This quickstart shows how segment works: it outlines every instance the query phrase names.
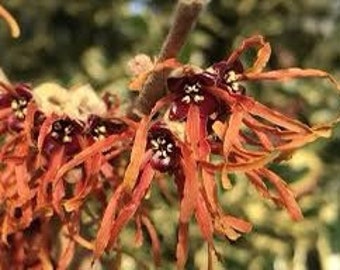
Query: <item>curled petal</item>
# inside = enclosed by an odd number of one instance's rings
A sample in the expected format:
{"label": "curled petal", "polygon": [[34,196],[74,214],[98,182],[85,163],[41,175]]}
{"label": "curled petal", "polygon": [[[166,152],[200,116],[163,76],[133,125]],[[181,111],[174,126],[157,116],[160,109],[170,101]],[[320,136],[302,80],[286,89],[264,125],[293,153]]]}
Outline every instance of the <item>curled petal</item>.
{"label": "curled petal", "polygon": [[261,46],[262,46],[259,50],[257,54],[257,58],[255,62],[252,67],[248,70],[246,72],[247,74],[250,70],[253,73],[258,73],[262,71],[267,64],[269,60],[271,53],[271,48],[269,43],[267,42],[263,44],[262,42]]}
{"label": "curled petal", "polygon": [[297,133],[307,133],[312,131],[309,127],[298,121],[288,117],[263,105],[257,102],[255,102],[253,107],[249,111],[252,115],[256,115],[261,117],[274,124],[282,127],[287,129],[288,130],[293,131]]}
{"label": "curled petal", "polygon": [[68,269],[68,267],[74,257],[74,255],[76,248],[75,242],[73,239],[69,238],[67,245],[63,251],[62,255],[60,256],[60,260],[58,261],[58,265],[57,269]]}
{"label": "curled petal", "polygon": [[198,176],[198,172],[196,163],[193,156],[193,153],[183,144],[181,146],[182,156],[183,154],[182,167],[184,172],[185,180],[184,184],[183,197],[181,201],[180,210],[180,221],[184,223],[188,222],[196,206],[197,198],[199,193],[198,184],[199,186]]}
{"label": "curled petal", "polygon": [[178,240],[176,249],[177,269],[180,270],[184,269],[187,260],[188,254],[188,223],[184,223],[180,222],[178,230]]}
{"label": "curled petal", "polygon": [[241,110],[236,110],[235,112],[231,114],[226,132],[225,133],[223,147],[223,152],[226,158],[228,157],[234,142],[239,139],[239,133],[241,128],[242,122],[242,120],[244,116],[244,112]]}
{"label": "curled petal", "polygon": [[147,192],[150,186],[155,173],[150,163],[145,165],[145,166],[142,172],[141,171],[140,179],[133,192],[131,195],[131,201],[124,205],[124,206],[114,221],[110,234],[111,235],[110,239],[110,243],[115,243],[119,233],[126,224],[133,216],[135,214]]}
{"label": "curled petal", "polygon": [[4,19],[7,23],[10,28],[12,37],[14,38],[18,38],[20,35],[20,28],[17,22],[11,14],[1,5],[0,6],[0,17],[3,17]]}
{"label": "curled petal", "polygon": [[160,252],[160,241],[157,235],[157,232],[154,226],[151,221],[147,216],[143,215],[142,218],[142,222],[146,228],[150,237],[152,245],[152,249],[154,261],[156,266],[160,266],[161,261]]}
{"label": "curled petal", "polygon": [[280,155],[280,151],[274,151],[270,153],[261,157],[255,159],[255,158],[248,161],[241,161],[234,163],[228,162],[230,163],[225,164],[225,163],[214,164],[207,162],[202,161],[200,162],[204,168],[212,172],[222,170],[226,173],[241,172],[246,172],[252,170],[261,168],[265,166],[276,159]]}
{"label": "curled petal", "polygon": [[126,138],[127,134],[123,133],[124,134],[116,135],[112,135],[108,137],[107,138],[96,142],[91,145],[84,148],[84,150],[77,154],[69,161],[60,168],[58,172],[57,177],[58,179],[62,177],[66,172],[79,165],[86,161],[86,160],[103,151],[117,142],[124,138]]}
{"label": "curled petal", "polygon": [[[229,65],[233,64],[236,60],[238,60],[242,53],[248,49],[254,47],[258,47],[258,46],[262,47],[266,45],[267,44],[264,40],[263,36],[259,35],[254,35],[256,36],[253,36],[244,40],[238,48],[234,50],[227,60],[227,64]],[[258,62],[257,66],[260,67],[266,62],[265,59],[263,59],[256,61]],[[269,59],[269,56],[266,56],[266,58],[268,57]],[[260,58],[259,55],[258,58]],[[261,62],[261,66],[260,64]]]}
{"label": "curled petal", "polygon": [[15,166],[15,172],[18,191],[20,198],[20,200],[22,204],[29,200],[31,196],[30,188],[29,187],[28,183],[30,179],[29,180],[29,175],[26,167],[26,163],[22,164]]}
{"label": "curled petal", "polygon": [[295,199],[295,197],[293,193],[288,186],[279,176],[267,169],[260,169],[260,174],[264,176],[269,181],[273,184],[278,192],[279,195],[282,200],[282,202],[287,209],[289,213],[294,220],[299,220],[303,218],[301,211],[301,210]]}
{"label": "curled petal", "polygon": [[101,256],[105,249],[108,244],[110,238],[110,234],[112,226],[118,206],[119,200],[121,197],[123,189],[122,185],[117,188],[117,189],[111,198],[106,209],[105,210],[96,239],[94,247],[94,259],[98,259]]}
{"label": "curled petal", "polygon": [[149,119],[149,117],[145,116],[141,121],[134,140],[134,144],[132,148],[130,162],[126,170],[124,177],[123,183],[127,190],[131,192],[133,188],[135,185],[144,156],[145,148],[146,150],[147,138],[147,134]]}
{"label": "curled petal", "polygon": [[288,69],[275,70],[271,71],[258,73],[254,73],[252,72],[243,74],[240,79],[243,80],[253,81],[264,80],[279,80],[281,81],[290,79],[301,78],[311,77],[318,78],[327,78],[330,82],[334,84],[339,91],[340,89],[340,85],[336,80],[336,79],[326,72],[321,70],[315,69],[288,68]]}
{"label": "curled petal", "polygon": [[195,155],[197,157],[199,157],[199,148],[198,150],[200,140],[201,140],[204,135],[201,131],[204,126],[202,127],[199,110],[198,106],[194,105],[191,105],[188,112],[186,124],[186,138],[192,147]]}
{"label": "curled petal", "polygon": [[202,234],[204,238],[209,244],[213,245],[213,232],[214,230],[212,220],[205,202],[204,198],[201,193],[198,197],[197,205],[196,207],[195,216]]}

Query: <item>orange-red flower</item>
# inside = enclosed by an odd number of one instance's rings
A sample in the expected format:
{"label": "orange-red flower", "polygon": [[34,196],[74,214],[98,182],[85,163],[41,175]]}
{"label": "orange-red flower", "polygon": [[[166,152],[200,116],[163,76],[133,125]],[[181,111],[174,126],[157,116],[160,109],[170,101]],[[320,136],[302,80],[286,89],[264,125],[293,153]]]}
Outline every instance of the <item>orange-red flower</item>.
{"label": "orange-red flower", "polygon": [[[158,122],[151,124],[150,128],[144,129],[149,125],[143,125],[143,120],[136,136],[141,136],[144,141],[135,140],[132,153],[142,145],[144,148],[143,153],[138,153],[137,157],[132,156],[131,160],[135,159],[135,163],[131,161],[129,167],[134,166],[137,172],[136,179],[131,181],[136,184],[131,187],[131,194],[127,193],[130,184],[126,181],[132,180],[125,175],[125,182],[115,191],[105,211],[95,244],[95,257],[99,257],[107,246],[115,244],[120,232],[130,219],[137,219],[142,208],[145,214],[146,210],[143,206],[143,199],[150,187],[153,178],[156,173],[167,173],[173,176],[177,190],[180,203],[180,209],[177,254],[179,268],[183,268],[185,263],[188,245],[188,225],[191,217],[195,216],[203,236],[212,248],[213,246],[213,234],[217,233],[234,240],[240,236],[239,232],[249,232],[251,228],[250,224],[242,220],[226,214],[218,204],[217,195],[217,187],[213,174],[203,170],[202,180],[200,180],[200,160],[195,159],[195,155],[190,144],[187,140],[189,136],[183,141],[178,137],[163,123]],[[201,158],[204,150],[200,148]]]}
{"label": "orange-red flower", "polygon": [[[65,259],[59,261],[59,266],[65,268],[74,254],[76,242],[94,251],[95,258],[99,258],[106,248],[117,247],[119,234],[131,219],[136,223],[136,239],[139,244],[142,240],[142,226],[149,232],[156,265],[160,262],[160,244],[155,227],[148,214],[148,207],[143,202],[156,176],[173,182],[176,188],[179,205],[177,264],[181,270],[185,267],[189,242],[189,224],[192,218],[196,220],[202,235],[209,247],[209,253],[214,252],[214,236],[219,235],[234,240],[251,230],[252,224],[227,214],[219,203],[217,181],[221,180],[224,187],[231,188],[228,174],[242,172],[263,196],[286,208],[293,219],[297,220],[303,217],[293,193],[283,179],[269,168],[270,163],[279,162],[296,149],[321,137],[329,137],[333,125],[329,124],[311,127],[263,105],[249,96],[243,83],[262,80],[285,80],[303,77],[324,77],[336,84],[335,80],[327,73],[319,70],[294,68],[272,71],[263,71],[270,55],[270,46],[260,35],[245,40],[229,57],[204,70],[187,65],[182,65],[173,59],[160,63],[140,76],[135,86],[139,89],[151,72],[159,72],[166,68],[175,68],[167,79],[168,94],[157,102],[150,115],[143,117],[139,123],[123,117],[115,117],[119,107],[113,96],[103,95],[104,102],[98,100],[87,106],[81,102],[67,102],[67,106],[49,103],[57,88],[62,92],[62,101],[68,100],[68,91],[55,84],[44,84],[34,95],[26,84],[10,85],[0,82],[0,130],[4,138],[0,151],[0,203],[5,208],[0,214],[1,243],[8,242],[20,252],[19,244],[26,245],[29,241],[22,235],[22,231],[33,226],[37,219],[42,224],[48,224],[51,216],[57,215],[62,223],[62,231],[68,235]],[[94,245],[80,236],[81,224],[80,219],[82,208],[91,195],[100,201],[105,209]],[[246,68],[241,62],[240,57],[243,52],[252,47],[259,49],[253,66]],[[130,161],[126,169],[115,163],[125,150],[131,150]],[[41,253],[40,264],[47,262],[47,246],[37,246]],[[111,198],[106,202],[106,186],[112,189]],[[87,95],[94,95],[90,87],[85,87]],[[39,96],[46,93],[50,96]]]}

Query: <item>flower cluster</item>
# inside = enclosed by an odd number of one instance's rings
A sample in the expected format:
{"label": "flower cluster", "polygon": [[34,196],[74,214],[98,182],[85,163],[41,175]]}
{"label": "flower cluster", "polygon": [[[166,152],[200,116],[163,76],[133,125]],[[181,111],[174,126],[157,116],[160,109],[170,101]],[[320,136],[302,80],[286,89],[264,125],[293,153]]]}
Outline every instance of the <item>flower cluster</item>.
{"label": "flower cluster", "polygon": [[[180,64],[174,61],[173,71],[167,79],[168,95],[157,102],[150,115],[144,117],[140,122],[132,149],[130,162],[126,170],[121,188],[114,193],[104,215],[94,247],[95,257],[99,257],[106,247],[116,245],[121,230],[132,219],[140,220],[140,213],[146,213],[143,201],[155,174],[170,175],[176,187],[180,203],[178,227],[177,262],[178,269],[183,269],[187,258],[189,221],[194,217],[201,231],[203,237],[209,244],[209,257],[215,250],[213,240],[214,234],[224,236],[235,241],[243,233],[249,232],[252,227],[250,223],[225,213],[218,201],[218,181],[220,177],[224,187],[231,188],[228,174],[242,172],[262,195],[280,206],[286,208],[293,219],[298,221],[303,216],[292,191],[281,177],[271,170],[268,165],[286,158],[294,150],[321,137],[330,137],[331,125],[311,127],[263,105],[246,94],[245,82],[264,80],[284,80],[305,77],[326,77],[339,88],[335,80],[327,73],[319,70],[294,68],[271,71],[263,71],[270,55],[270,45],[260,36],[255,36],[245,40],[230,56],[204,70],[193,66]],[[246,70],[240,60],[241,54],[250,48],[258,49],[257,57],[253,65]],[[133,81],[131,85],[137,86],[141,81]],[[131,199],[126,202],[126,191]],[[156,249],[153,254],[160,254]],[[123,203],[122,207],[116,206]]]}
{"label": "flower cluster", "polygon": [[[130,126],[133,122],[114,115],[114,110],[104,109],[102,115],[94,114],[90,111],[79,113],[81,108],[77,105],[73,109],[74,113],[70,113],[72,108],[65,103],[57,105],[57,100],[62,92],[66,90],[55,84],[46,84],[33,89],[26,84],[11,85],[7,83],[1,82],[0,94],[1,112],[1,132],[3,139],[0,155],[1,168],[0,175],[0,202],[3,210],[1,214],[1,241],[10,245],[23,245],[27,239],[18,236],[20,240],[15,237],[25,230],[33,229],[36,234],[40,234],[42,224],[47,224],[54,215],[58,215],[65,225],[69,226],[69,230],[76,234],[79,220],[71,219],[71,215],[78,215],[81,208],[87,197],[101,190],[108,183],[115,187],[115,180],[118,176],[113,162],[117,156],[126,150],[132,142],[135,126]],[[81,93],[88,97],[88,87],[72,90],[77,93],[77,101],[82,99]],[[44,245],[37,246],[39,252],[49,253]],[[106,107],[106,103],[97,97],[97,106]],[[42,99],[49,100],[50,104],[42,103]],[[89,104],[80,103],[88,108]],[[31,224],[40,224],[35,226]]]}
{"label": "flower cluster", "polygon": [[[33,88],[26,84],[0,83],[0,126],[3,139],[0,151],[0,203],[2,210],[0,214],[1,241],[11,246],[20,246],[26,257],[31,253],[23,249],[32,241],[25,236],[25,230],[32,230],[36,239],[46,239],[48,225],[53,217],[58,217],[69,238],[64,259],[58,260],[58,267],[62,268],[68,266],[77,243],[93,251],[95,260],[106,250],[119,247],[119,234],[131,219],[136,223],[136,235],[141,239],[142,227],[146,228],[151,240],[155,263],[160,264],[160,242],[148,212],[148,207],[144,200],[156,176],[171,181],[176,188],[179,203],[178,240],[176,253],[178,269],[183,269],[186,263],[189,243],[189,223],[193,218],[199,226],[202,236],[209,246],[208,256],[215,252],[214,241],[215,234],[235,241],[243,233],[249,233],[253,225],[243,219],[229,215],[219,202],[218,191],[220,184],[227,189],[232,188],[228,176],[233,173],[244,173],[260,194],[286,209],[294,220],[302,219],[302,213],[291,190],[282,178],[270,169],[268,165],[283,160],[294,150],[321,137],[329,137],[332,127],[328,124],[312,127],[284,115],[256,101],[247,94],[245,82],[272,80],[278,81],[304,77],[324,77],[336,84],[335,80],[327,73],[319,70],[294,68],[264,72],[271,48],[261,35],[247,38],[229,57],[205,69],[183,64],[170,60],[160,64],[157,68],[173,68],[166,81],[168,93],[156,103],[150,114],[145,116],[139,121],[133,121],[121,113],[114,97],[107,94],[100,100],[88,86],[67,90],[55,84],[46,84]],[[95,240],[90,241],[81,236],[81,225],[80,215],[90,197],[95,197],[105,208]],[[51,267],[50,244],[37,240],[33,246],[37,252],[33,263]],[[246,69],[239,57],[250,48],[257,48],[257,56],[252,66]],[[137,88],[153,72],[151,67],[145,73],[140,75],[130,84]],[[10,253],[12,249],[0,246],[0,255]],[[126,159],[126,153],[130,153],[129,162],[126,168],[121,165]],[[27,260],[22,260],[22,267],[29,267]]]}

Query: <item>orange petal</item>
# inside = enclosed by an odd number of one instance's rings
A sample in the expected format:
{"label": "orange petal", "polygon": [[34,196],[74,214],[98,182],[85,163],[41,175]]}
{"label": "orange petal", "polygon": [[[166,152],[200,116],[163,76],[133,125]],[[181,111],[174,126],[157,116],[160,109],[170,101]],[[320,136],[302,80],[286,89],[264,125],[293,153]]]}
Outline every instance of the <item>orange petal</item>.
{"label": "orange petal", "polygon": [[107,149],[115,143],[121,140],[126,138],[127,135],[124,133],[117,135],[112,135],[108,137],[103,140],[98,141],[89,146],[85,147],[84,148],[81,152],[77,154],[69,161],[60,168],[57,175],[57,178],[61,178],[66,172],[79,165],[91,157]]}
{"label": "orange petal", "polygon": [[229,120],[227,129],[224,137],[223,146],[223,152],[226,158],[228,158],[230,152],[232,147],[233,143],[238,140],[239,136],[240,129],[242,124],[242,121],[244,116],[244,112],[241,110],[235,110],[237,111],[233,111],[231,115]]}
{"label": "orange petal", "polygon": [[0,6],[0,17],[2,17],[7,23],[10,28],[12,37],[14,38],[18,38],[20,35],[20,28],[17,22],[11,14],[1,5]]}
{"label": "orange petal", "polygon": [[177,269],[180,270],[185,269],[185,265],[187,260],[188,254],[188,223],[184,223],[180,222],[178,230],[178,240],[176,249]]}
{"label": "orange petal", "polygon": [[265,184],[262,180],[261,177],[259,177],[257,173],[250,171],[251,172],[247,172],[246,175],[250,181],[261,195],[266,198],[271,198],[271,196],[268,190],[266,185]]}
{"label": "orange petal", "polygon": [[141,247],[143,243],[144,238],[143,235],[142,224],[141,219],[141,215],[137,215],[135,219],[136,226],[135,243],[136,247]]}
{"label": "orange petal", "polygon": [[118,216],[114,222],[112,229],[110,233],[111,234],[110,243],[115,243],[117,237],[120,232],[126,224],[133,216],[138,209],[150,186],[155,173],[151,165],[151,164],[147,163],[140,175],[140,179],[133,192],[131,196],[132,200],[125,205],[120,212]]}
{"label": "orange petal", "polygon": [[75,249],[75,241],[72,240],[74,239],[69,239],[69,241],[65,249],[61,255],[59,260],[58,263],[57,269],[67,269],[71,262],[74,257]]}
{"label": "orange petal", "polygon": [[28,145],[33,145],[31,134],[31,131],[34,125],[34,116],[38,109],[35,103],[34,102],[30,102],[27,107],[27,113],[25,118],[24,129],[25,134],[26,132],[26,137]]}
{"label": "orange petal", "polygon": [[213,245],[213,227],[212,218],[205,203],[204,197],[203,197],[201,193],[198,198],[197,203],[195,214],[196,219],[204,239],[212,245]]}
{"label": "orange petal", "polygon": [[160,266],[161,260],[160,252],[161,250],[160,243],[159,239],[157,235],[157,232],[154,226],[150,220],[147,216],[143,215],[142,217],[142,221],[146,228],[150,237],[152,245],[153,259],[154,257],[155,266],[158,267]]}
{"label": "orange petal", "polygon": [[262,47],[266,44],[264,40],[263,36],[259,35],[255,35],[255,36],[250,37],[242,41],[241,45],[232,52],[227,61],[227,64],[231,64],[235,62],[245,50],[246,50],[253,47],[258,47],[258,46]]}
{"label": "orange petal", "polygon": [[118,205],[120,199],[122,195],[123,187],[124,186],[120,185],[115,192],[111,198],[105,210],[96,239],[94,247],[94,259],[98,259],[101,256],[109,242],[111,229],[112,228],[112,224],[114,220]]}
{"label": "orange petal", "polygon": [[196,163],[194,159],[193,154],[185,144],[181,144],[181,152],[183,156],[182,163],[182,167],[184,172],[185,178],[183,194],[183,197],[181,201],[180,210],[180,221],[184,223],[188,222],[196,206],[197,198],[199,193],[198,184],[199,184],[198,177],[198,171]]}
{"label": "orange petal", "polygon": [[249,112],[250,114],[259,116],[268,121],[274,124],[295,132],[300,133],[312,132],[311,131],[309,127],[298,121],[288,117],[259,103],[255,102],[253,107],[252,107]]}
{"label": "orange petal", "polygon": [[246,172],[252,170],[261,168],[265,166],[269,163],[273,161],[278,157],[279,157],[280,153],[279,151],[274,151],[269,154],[257,159],[250,160],[250,161],[243,162],[229,163],[225,165],[225,172]]}
{"label": "orange petal", "polygon": [[261,42],[261,46],[262,46],[259,50],[257,54],[257,58],[255,62],[252,67],[248,70],[247,69],[246,73],[250,72],[254,73],[258,73],[262,71],[267,64],[269,60],[271,53],[271,48],[269,43],[267,42],[263,44]]}
{"label": "orange petal", "polygon": [[61,214],[62,210],[62,206],[61,201],[65,195],[65,193],[63,181],[56,181],[56,183],[53,183],[52,199],[52,203],[56,212],[59,214]]}
{"label": "orange petal", "polygon": [[198,106],[192,105],[191,105],[188,112],[186,124],[186,138],[190,144],[193,150],[196,157],[199,157],[199,143],[201,139],[203,134],[201,134],[201,123],[200,114]]}
{"label": "orange petal", "polygon": [[327,78],[331,83],[335,85],[338,90],[340,90],[340,84],[328,73],[324,71],[316,69],[309,69],[293,68],[290,68],[286,69],[282,69],[259,73],[249,73],[243,74],[243,75],[241,79],[252,81],[265,80],[281,80],[279,81],[298,78],[314,77],[317,78],[317,77],[322,78]]}
{"label": "orange petal", "polygon": [[147,136],[149,120],[150,120],[148,116],[144,116],[141,121],[135,137],[134,142],[131,153],[130,162],[126,170],[124,177],[123,183],[127,191],[131,192],[135,185],[144,156],[146,146],[147,142]]}
{"label": "orange petal", "polygon": [[215,132],[219,139],[223,140],[224,136],[225,136],[226,126],[223,122],[219,121],[215,121],[212,127],[213,131]]}
{"label": "orange petal", "polygon": [[17,183],[18,193],[20,197],[20,200],[22,204],[29,200],[31,196],[30,191],[29,184],[28,186],[29,178],[28,172],[26,167],[26,163],[25,163],[23,164],[22,164],[15,166],[15,171],[16,179]]}
{"label": "orange petal", "polygon": [[217,193],[217,188],[216,183],[214,177],[214,175],[210,173],[205,170],[202,170],[202,182],[204,190],[204,196],[206,196],[206,199],[209,205],[208,209],[209,208],[211,212],[216,213],[219,211],[219,207],[217,203],[218,202]]}
{"label": "orange petal", "polygon": [[263,176],[274,185],[280,196],[283,202],[289,213],[294,220],[299,220],[303,218],[301,211],[301,210],[295,199],[295,197],[293,193],[285,182],[277,175],[271,171],[267,169],[261,169],[260,171]]}
{"label": "orange petal", "polygon": [[228,190],[232,188],[232,185],[228,175],[228,171],[226,165],[227,164],[225,164],[222,169],[221,176],[221,181],[223,189],[224,189]]}
{"label": "orange petal", "polygon": [[39,183],[37,199],[37,204],[38,208],[40,207],[44,207],[47,202],[48,193],[47,195],[48,183],[52,182],[56,175],[59,168],[60,168],[63,161],[64,155],[64,147],[61,147],[61,148],[51,156],[51,160],[49,162],[47,170],[39,179]]}
{"label": "orange petal", "polygon": [[252,230],[252,226],[250,223],[243,220],[229,215],[225,215],[224,217],[223,215],[223,222],[234,229],[240,232],[244,233],[248,233]]}

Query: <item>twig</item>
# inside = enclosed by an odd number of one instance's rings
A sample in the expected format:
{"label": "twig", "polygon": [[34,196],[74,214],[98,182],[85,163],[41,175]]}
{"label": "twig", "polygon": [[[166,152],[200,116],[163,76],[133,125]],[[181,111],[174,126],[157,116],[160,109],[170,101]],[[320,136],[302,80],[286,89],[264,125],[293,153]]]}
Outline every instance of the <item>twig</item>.
{"label": "twig", "polygon": [[[200,13],[203,8],[208,2],[208,0],[179,0],[175,9],[173,23],[165,40],[158,58],[158,63],[168,59],[177,57],[178,53],[185,43],[191,30],[195,24]],[[165,94],[166,79],[171,70],[163,70],[161,71],[156,71],[149,76],[135,102],[135,108],[134,112],[138,115],[143,114],[149,114],[154,104]]]}

